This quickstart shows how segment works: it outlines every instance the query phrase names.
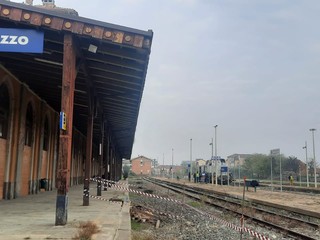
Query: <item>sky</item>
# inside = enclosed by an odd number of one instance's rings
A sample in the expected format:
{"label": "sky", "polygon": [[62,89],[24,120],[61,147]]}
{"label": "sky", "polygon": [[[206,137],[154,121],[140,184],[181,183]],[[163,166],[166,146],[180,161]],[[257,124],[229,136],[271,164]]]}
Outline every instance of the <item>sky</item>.
{"label": "sky", "polygon": [[[320,1],[315,0],[125,0],[55,0],[56,6],[76,9],[80,16],[142,30],[151,29],[154,33],[149,64],[138,120],[132,154],[132,158],[142,155],[158,160],[160,164],[176,164],[198,158],[211,159],[213,140],[217,150],[217,155],[223,158],[233,154],[251,154],[256,153],[269,154],[271,149],[278,149],[286,156],[295,156],[302,160],[306,159],[306,151],[302,148],[307,140],[307,157],[313,157],[313,140],[310,128],[315,128],[314,139],[316,160],[320,163],[320,109],[318,105],[320,101],[320,33],[319,29],[320,15]],[[33,3],[40,4],[41,0]]]}

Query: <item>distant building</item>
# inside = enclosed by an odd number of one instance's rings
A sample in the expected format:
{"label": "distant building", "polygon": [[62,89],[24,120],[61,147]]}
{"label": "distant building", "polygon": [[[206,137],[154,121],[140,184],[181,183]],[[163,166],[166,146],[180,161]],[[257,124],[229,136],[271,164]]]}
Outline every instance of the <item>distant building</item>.
{"label": "distant building", "polygon": [[174,165],[173,168],[173,173],[177,174],[178,175],[186,175],[187,173],[187,169],[183,166]]}
{"label": "distant building", "polygon": [[203,159],[196,159],[196,166],[200,166],[198,167],[202,166],[205,166],[207,161]]}
{"label": "distant building", "polygon": [[230,167],[233,166],[240,166],[238,165],[242,166],[244,163],[245,159],[246,159],[251,156],[253,155],[251,154],[235,154],[228,156],[226,160],[226,164],[230,166]]}
{"label": "distant building", "polygon": [[181,162],[181,166],[186,167],[184,168],[188,168],[190,165],[190,160],[186,160],[188,161],[183,161]]}
{"label": "distant building", "polygon": [[[159,165],[158,167],[157,165],[158,172],[157,170],[155,175],[160,176],[167,177],[171,177],[171,175],[172,173],[176,176],[177,175],[184,175],[186,171],[186,168],[182,166],[174,165]],[[170,171],[174,171],[172,172]]]}
{"label": "distant building", "polygon": [[152,165],[154,162],[154,160],[146,157],[144,156],[139,156],[131,160],[131,171],[134,173],[138,175],[151,175],[152,173]]}
{"label": "distant building", "polygon": [[186,160],[188,161],[182,161],[181,166],[184,170],[185,169],[186,176],[190,170],[190,166],[192,166],[192,170],[193,168],[192,172],[196,171],[194,170],[195,166],[195,162],[194,161],[190,162],[190,160]]}
{"label": "distant building", "polygon": [[166,176],[172,173],[171,172],[172,165],[159,165],[158,167],[160,170],[160,176]]}
{"label": "distant building", "polygon": [[[65,14],[76,16],[79,16],[78,12],[73,9],[57,7],[55,4],[55,0],[42,0],[42,5],[35,5],[35,7],[44,8],[42,9],[50,10],[58,12]],[[25,0],[25,4],[33,6],[33,0]]]}

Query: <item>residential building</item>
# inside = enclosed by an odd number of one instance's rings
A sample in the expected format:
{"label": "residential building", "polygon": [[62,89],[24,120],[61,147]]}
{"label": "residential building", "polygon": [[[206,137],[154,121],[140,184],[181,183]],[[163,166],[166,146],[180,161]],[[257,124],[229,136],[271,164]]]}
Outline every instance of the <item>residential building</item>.
{"label": "residential building", "polygon": [[153,160],[144,156],[139,156],[131,160],[131,171],[136,174],[139,175],[151,175],[152,173],[152,166]]}

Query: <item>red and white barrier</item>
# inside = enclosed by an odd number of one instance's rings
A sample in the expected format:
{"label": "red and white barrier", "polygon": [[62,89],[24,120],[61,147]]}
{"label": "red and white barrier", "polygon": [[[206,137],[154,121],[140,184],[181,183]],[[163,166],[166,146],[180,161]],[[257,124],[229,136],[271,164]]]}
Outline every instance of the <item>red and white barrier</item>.
{"label": "red and white barrier", "polygon": [[[241,227],[235,225],[215,216],[207,213],[201,212],[198,210],[196,211],[200,213],[207,216],[208,217],[212,220],[216,221],[236,231],[241,232],[245,232],[252,236],[256,237],[257,239],[264,240],[271,240],[271,239],[246,227],[241,228]],[[178,200],[173,199],[160,196],[153,194],[146,193],[139,191],[120,186],[118,185],[125,185],[130,186],[127,184],[113,184],[116,182],[107,180],[104,180],[100,182],[109,182],[109,183],[113,182],[111,185],[111,189],[130,192],[148,197],[154,198],[162,200],[168,201],[182,205],[186,206],[193,209],[195,209]],[[166,215],[173,218],[178,218],[178,217],[171,214],[160,212],[162,215]],[[103,198],[90,195],[89,194],[90,197],[95,198],[101,200],[103,200]],[[101,180],[99,180],[92,178],[89,180],[97,182]],[[107,201],[111,201],[109,200],[104,200]]]}

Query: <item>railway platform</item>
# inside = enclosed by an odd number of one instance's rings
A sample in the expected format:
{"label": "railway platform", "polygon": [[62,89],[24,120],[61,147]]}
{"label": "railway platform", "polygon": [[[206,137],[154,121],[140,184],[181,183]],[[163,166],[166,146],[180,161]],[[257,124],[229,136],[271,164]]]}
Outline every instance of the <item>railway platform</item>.
{"label": "railway platform", "polygon": [[[90,198],[90,202],[89,206],[83,206],[83,185],[80,185],[71,187],[68,196],[68,223],[64,226],[55,226],[56,195],[56,191],[41,192],[37,194],[10,200],[0,200],[0,240],[7,240],[30,239],[34,240],[47,239],[73,239],[77,234],[79,230],[78,226],[82,222],[93,221],[98,227],[100,232],[94,235],[92,239],[99,240],[130,240],[131,236],[130,205],[127,193],[113,190],[102,191],[101,199]],[[90,193],[96,196],[96,183],[90,184]],[[122,201],[104,201],[112,199]]]}

